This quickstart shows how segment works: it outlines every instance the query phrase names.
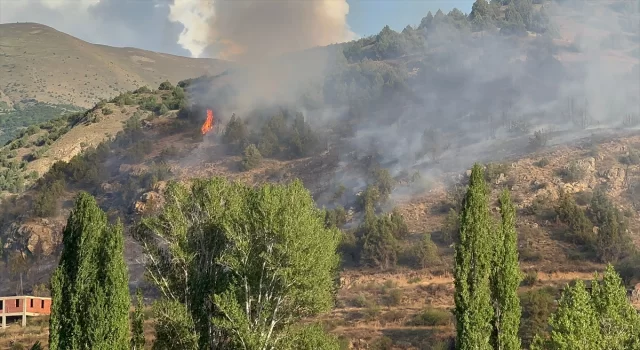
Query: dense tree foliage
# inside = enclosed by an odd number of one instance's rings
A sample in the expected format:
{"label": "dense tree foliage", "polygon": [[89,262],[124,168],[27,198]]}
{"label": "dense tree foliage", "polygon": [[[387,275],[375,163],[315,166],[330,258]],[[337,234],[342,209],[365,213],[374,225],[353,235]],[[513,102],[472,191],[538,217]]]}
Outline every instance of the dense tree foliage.
{"label": "dense tree foliage", "polygon": [[621,279],[612,266],[608,264],[601,281],[597,274],[591,284],[591,291],[587,290],[583,281],[579,280],[573,285],[565,288],[558,304],[558,310],[548,319],[551,330],[549,338],[538,337],[531,348],[538,349],[636,349],[640,347],[640,316],[628,299]]}
{"label": "dense tree foliage", "polygon": [[209,180],[197,180],[190,189],[174,182],[166,190],[167,203],[160,215],[143,220],[138,231],[147,246],[150,258],[149,273],[166,298],[185,306],[193,320],[201,347],[224,346],[236,349],[279,349],[288,344],[287,338],[299,319],[328,309],[332,306],[333,276],[339,260],[336,250],[341,237],[336,230],[325,228],[323,212],[317,210],[309,194],[298,181],[286,186],[266,185],[256,189],[217,178]]}

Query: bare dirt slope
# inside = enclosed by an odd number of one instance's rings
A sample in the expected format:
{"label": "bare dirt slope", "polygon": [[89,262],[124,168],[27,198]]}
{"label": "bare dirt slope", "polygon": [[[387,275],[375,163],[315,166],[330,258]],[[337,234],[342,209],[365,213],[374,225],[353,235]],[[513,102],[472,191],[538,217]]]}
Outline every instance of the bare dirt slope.
{"label": "bare dirt slope", "polygon": [[8,104],[25,99],[35,99],[43,102],[91,107],[101,98],[108,98],[116,95],[120,92],[130,90],[146,85],[156,87],[163,81],[168,80],[174,83],[180,80],[209,73],[214,74],[222,71],[229,65],[225,61],[209,59],[196,59],[176,56],[131,48],[118,48],[88,43],[44,25],[34,23],[0,24],[0,100]]}

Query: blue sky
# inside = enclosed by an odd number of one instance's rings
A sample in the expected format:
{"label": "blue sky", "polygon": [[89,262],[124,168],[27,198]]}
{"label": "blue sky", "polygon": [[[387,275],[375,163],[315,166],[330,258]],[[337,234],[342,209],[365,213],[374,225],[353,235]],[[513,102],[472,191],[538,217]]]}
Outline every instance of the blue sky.
{"label": "blue sky", "polygon": [[415,25],[419,24],[420,20],[431,10],[434,14],[440,8],[446,15],[452,8],[457,8],[463,12],[468,14],[471,10],[474,0],[360,0],[348,0],[349,8],[348,22],[354,32],[361,36],[366,36],[378,33],[384,25],[388,25],[395,30],[400,31],[409,24]]}

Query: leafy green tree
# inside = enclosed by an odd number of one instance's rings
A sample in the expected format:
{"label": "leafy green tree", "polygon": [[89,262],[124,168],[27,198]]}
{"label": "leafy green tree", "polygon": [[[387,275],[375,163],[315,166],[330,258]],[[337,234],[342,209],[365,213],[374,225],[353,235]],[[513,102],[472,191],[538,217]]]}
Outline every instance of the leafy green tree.
{"label": "leafy green tree", "polygon": [[504,190],[500,197],[500,207],[502,220],[495,250],[494,270],[491,283],[494,302],[494,317],[493,322],[494,332],[492,341],[494,349],[511,349],[516,350],[520,348],[520,340],[518,336],[521,314],[520,301],[517,291],[522,280],[518,260],[517,234],[515,228],[515,208],[511,202],[509,190]]}
{"label": "leafy green tree", "polygon": [[128,349],[128,324],[129,308],[128,275],[123,254],[123,237],[121,225],[112,226],[108,225],[105,213],[100,209],[92,196],[83,192],[78,197],[63,232],[63,249],[58,267],[54,272],[51,283],[53,301],[50,320],[49,349]]}
{"label": "leafy green tree", "polygon": [[595,238],[593,234],[593,225],[586,216],[584,210],[577,205],[573,197],[569,194],[562,191],[559,197],[558,203],[555,209],[558,219],[569,226],[570,239],[576,243],[585,244],[589,246],[593,245]]}
{"label": "leafy green tree", "polygon": [[430,234],[423,234],[422,238],[418,244],[414,246],[414,252],[413,254],[415,258],[415,265],[420,268],[425,268],[440,261],[437,245],[432,241]]}
{"label": "leafy green tree", "polygon": [[139,350],[144,349],[145,342],[144,331],[144,305],[141,290],[138,288],[136,291],[136,304],[133,316],[131,322],[131,330],[132,336],[130,342],[130,350]]}
{"label": "leafy green tree", "polygon": [[242,167],[245,171],[258,167],[262,160],[262,156],[259,151],[254,144],[250,144],[245,148],[242,160]]}
{"label": "leafy green tree", "polygon": [[602,349],[599,323],[598,316],[591,302],[590,296],[582,280],[578,280],[573,287],[567,286],[563,292],[558,304],[558,308],[554,314],[550,317],[549,323],[551,330],[549,339],[543,341],[541,338],[537,338],[532,345],[532,349],[585,350],[597,350]]}
{"label": "leafy green tree", "polygon": [[224,144],[231,145],[241,145],[245,143],[248,137],[248,131],[246,126],[244,122],[238,117],[233,114],[226,126],[225,129],[222,140]]}
{"label": "leafy green tree", "polygon": [[185,306],[193,320],[201,348],[214,348],[224,346],[235,349],[278,349],[288,335],[288,330],[302,318],[313,316],[332,307],[335,271],[339,263],[337,248],[341,238],[339,230],[325,228],[324,212],[316,208],[310,194],[299,180],[287,185],[267,184],[257,189],[239,183],[231,183],[221,177],[208,180],[196,180],[190,188],[174,182],[169,184],[166,191],[167,202],[159,216],[143,219],[136,232],[146,246],[150,262],[147,272],[166,298]]}
{"label": "leafy green tree", "polygon": [[615,207],[608,197],[603,189],[599,188],[594,193],[588,211],[593,221],[598,227],[598,233],[595,240],[595,248],[598,259],[603,262],[616,262],[621,258],[629,254],[632,248],[632,244],[629,236],[627,232],[628,226],[626,219],[619,209]]}
{"label": "leafy green tree", "polygon": [[627,293],[620,277],[614,269],[612,265],[608,265],[603,275],[602,281],[599,281],[597,274],[592,284],[591,297],[593,305],[598,317],[602,339],[602,349],[618,350],[629,349],[640,349],[640,316],[627,297]]}
{"label": "leafy green tree", "polygon": [[373,178],[373,184],[378,191],[379,198],[382,202],[386,201],[394,189],[395,183],[394,179],[386,168],[376,168],[373,172],[372,176]]}
{"label": "leafy green tree", "polygon": [[492,260],[490,229],[490,215],[488,207],[488,190],[481,165],[475,164],[472,169],[468,190],[463,203],[463,208],[460,215],[460,224],[459,239],[455,247],[454,273],[455,281],[455,310],[457,334],[456,342],[459,349],[491,349],[491,342],[493,310],[490,287],[491,264]]}
{"label": "leafy green tree", "polygon": [[397,262],[398,244],[394,234],[394,230],[395,226],[390,217],[384,215],[377,217],[370,212],[365,215],[365,222],[363,225],[363,249],[361,257],[362,262],[368,266],[377,267],[383,270],[395,266]]}

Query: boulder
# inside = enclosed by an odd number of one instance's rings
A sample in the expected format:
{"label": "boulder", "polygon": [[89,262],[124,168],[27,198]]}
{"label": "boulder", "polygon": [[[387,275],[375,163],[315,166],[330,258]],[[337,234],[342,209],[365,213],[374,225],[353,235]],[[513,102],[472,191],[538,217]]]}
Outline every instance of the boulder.
{"label": "boulder", "polygon": [[139,200],[135,202],[133,208],[136,213],[142,214],[150,210],[155,210],[161,207],[165,199],[157,192],[152,191],[144,193],[140,196]]}
{"label": "boulder", "polygon": [[37,222],[25,223],[19,226],[16,232],[26,240],[26,248],[33,254],[42,254],[45,256],[52,254],[55,248],[60,242],[60,238],[55,225],[48,222],[48,220],[42,220],[42,222]]}
{"label": "boulder", "polygon": [[640,283],[637,283],[631,291],[631,298],[630,298],[633,303],[637,303],[640,302]]}

